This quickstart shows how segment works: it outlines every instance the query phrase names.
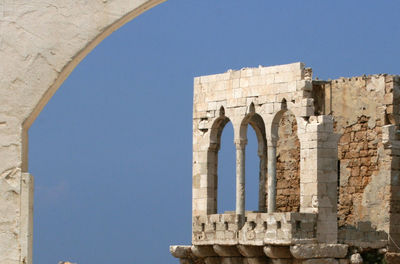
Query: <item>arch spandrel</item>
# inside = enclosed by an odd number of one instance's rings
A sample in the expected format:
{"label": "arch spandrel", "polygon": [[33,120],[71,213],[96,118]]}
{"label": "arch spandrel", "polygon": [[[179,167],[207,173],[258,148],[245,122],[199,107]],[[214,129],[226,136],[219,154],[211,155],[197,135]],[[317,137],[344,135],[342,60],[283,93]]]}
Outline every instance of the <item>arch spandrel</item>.
{"label": "arch spandrel", "polygon": [[[20,0],[18,1],[6,1],[2,4],[3,18],[0,23],[1,27],[2,44],[0,48],[0,53],[3,61],[7,62],[7,69],[0,72],[2,83],[2,92],[13,89],[14,94],[7,94],[8,98],[13,97],[18,99],[11,107],[20,109],[20,116],[23,120],[25,126],[29,127],[54,93],[77,65],[91,50],[110,34],[123,25],[147,10],[165,1],[166,0],[119,0],[97,1],[74,1],[73,6],[70,1],[63,0],[49,1],[36,1]],[[21,91],[20,95],[14,91]]]}

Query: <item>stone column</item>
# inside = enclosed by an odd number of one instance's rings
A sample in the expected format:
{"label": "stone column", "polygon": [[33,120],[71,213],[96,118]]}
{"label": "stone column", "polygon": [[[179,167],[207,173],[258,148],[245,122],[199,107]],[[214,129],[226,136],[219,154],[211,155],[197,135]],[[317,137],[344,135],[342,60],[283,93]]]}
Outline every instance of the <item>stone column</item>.
{"label": "stone column", "polygon": [[242,140],[238,142],[235,142],[236,148],[236,214],[241,216],[240,219],[241,219],[241,223],[244,223],[244,219],[245,215],[245,149],[247,142],[246,140]]}
{"label": "stone column", "polygon": [[274,140],[275,141],[268,142],[268,213],[272,213],[275,212],[276,208],[276,155],[276,141]]}
{"label": "stone column", "polygon": [[266,156],[264,152],[264,150],[261,154],[259,151],[258,155],[260,160],[259,177],[259,197],[258,208],[259,212],[265,212],[266,210],[266,201],[265,197],[266,193]]}

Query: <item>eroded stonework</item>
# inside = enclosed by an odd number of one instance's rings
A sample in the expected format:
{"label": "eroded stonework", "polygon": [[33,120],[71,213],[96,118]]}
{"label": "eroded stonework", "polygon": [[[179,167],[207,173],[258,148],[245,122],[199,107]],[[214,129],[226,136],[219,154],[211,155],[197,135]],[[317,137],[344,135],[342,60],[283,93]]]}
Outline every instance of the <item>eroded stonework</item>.
{"label": "eroded stonework", "polygon": [[[196,77],[194,83],[193,140],[193,215],[192,246],[171,246],[171,253],[185,263],[353,263],[360,260],[364,263],[373,263],[381,261],[385,258],[388,263],[399,263],[400,219],[400,159],[399,122],[400,76],[378,75],[346,78],[330,81],[312,80],[312,70],[300,63],[268,67],[246,68],[215,75]],[[229,121],[233,124],[236,149],[236,208],[234,212],[217,213],[218,185],[218,156],[222,131]],[[258,142],[259,170],[259,196],[258,211],[245,211],[245,175],[247,131],[249,125],[255,130]]]}
{"label": "eroded stonework", "polygon": [[278,134],[279,138],[277,142],[277,166],[276,164],[277,183],[276,210],[279,212],[288,212],[292,211],[295,212],[300,210],[300,143],[297,134],[297,123],[294,115],[287,111],[283,115],[279,123]]}

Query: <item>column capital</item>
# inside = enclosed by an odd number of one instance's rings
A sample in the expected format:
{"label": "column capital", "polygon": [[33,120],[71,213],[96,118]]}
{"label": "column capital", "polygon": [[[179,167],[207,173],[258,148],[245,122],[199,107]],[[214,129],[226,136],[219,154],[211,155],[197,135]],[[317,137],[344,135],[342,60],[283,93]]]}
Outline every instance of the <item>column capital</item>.
{"label": "column capital", "polygon": [[220,148],[220,144],[216,143],[211,143],[208,149],[210,151],[214,152],[218,152]]}
{"label": "column capital", "polygon": [[238,140],[234,140],[235,145],[237,150],[242,149],[244,149],[246,146],[248,141],[247,140],[239,139]]}
{"label": "column capital", "polygon": [[267,141],[267,148],[271,147],[275,147],[277,146],[278,138],[268,138]]}

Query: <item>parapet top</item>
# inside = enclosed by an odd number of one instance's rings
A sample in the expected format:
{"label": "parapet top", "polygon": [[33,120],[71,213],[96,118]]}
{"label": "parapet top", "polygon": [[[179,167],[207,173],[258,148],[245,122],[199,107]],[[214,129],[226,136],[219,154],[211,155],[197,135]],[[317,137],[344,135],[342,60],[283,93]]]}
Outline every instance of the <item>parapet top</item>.
{"label": "parapet top", "polygon": [[233,70],[231,69],[224,73],[220,74],[207,75],[196,77],[194,78],[195,84],[212,82],[221,81],[232,79],[237,79],[243,77],[251,77],[261,75],[271,75],[283,73],[290,73],[299,77],[304,75],[305,64],[301,62],[294,63],[282,65],[269,66],[249,67],[243,68],[239,70]]}
{"label": "parapet top", "polygon": [[[206,75],[195,77],[194,80],[195,84],[206,83],[221,81],[232,79],[237,79],[243,77],[251,77],[261,75],[282,74],[287,73],[291,73],[298,76],[302,76],[301,80],[302,79],[312,79],[312,68],[305,68],[305,64],[302,62],[296,62],[294,63],[281,65],[265,66],[260,65],[257,67],[245,67],[239,70],[235,70],[229,69],[225,73]],[[388,76],[393,77],[394,81],[400,81],[400,75],[396,75],[384,73],[378,74],[366,74],[359,76],[345,77],[341,77],[334,79],[320,80],[316,77],[315,81],[328,82],[349,82],[369,79],[374,78],[378,78]]]}

